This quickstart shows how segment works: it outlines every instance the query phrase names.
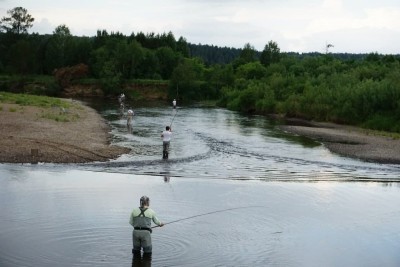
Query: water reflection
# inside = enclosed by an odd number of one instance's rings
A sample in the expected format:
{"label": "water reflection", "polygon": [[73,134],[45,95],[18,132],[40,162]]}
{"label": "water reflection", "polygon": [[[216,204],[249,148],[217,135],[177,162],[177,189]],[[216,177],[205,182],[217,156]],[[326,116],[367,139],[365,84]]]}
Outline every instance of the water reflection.
{"label": "water reflection", "polygon": [[133,134],[133,128],[132,123],[128,123],[127,126],[127,130],[128,134]]}
{"label": "water reflection", "polygon": [[152,255],[150,254],[144,254],[142,255],[134,255],[132,258],[132,267],[150,267],[151,265],[152,259]]}
{"label": "water reflection", "polygon": [[170,181],[170,176],[166,175],[164,175],[163,180],[164,178],[164,182],[169,183]]}

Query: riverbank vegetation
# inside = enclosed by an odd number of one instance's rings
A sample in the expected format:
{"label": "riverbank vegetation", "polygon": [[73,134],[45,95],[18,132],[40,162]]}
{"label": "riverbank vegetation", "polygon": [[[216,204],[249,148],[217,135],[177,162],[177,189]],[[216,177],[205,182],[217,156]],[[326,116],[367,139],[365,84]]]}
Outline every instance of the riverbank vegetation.
{"label": "riverbank vegetation", "polygon": [[257,51],[247,42],[242,49],[189,44],[183,36],[176,39],[172,32],[159,34],[139,32],[126,36],[118,32],[110,32],[100,29],[94,37],[73,36],[66,25],[59,25],[51,35],[28,34],[27,31],[33,23],[32,17],[24,18],[28,15],[26,10],[19,8],[13,12],[23,14],[19,17],[22,28],[17,29],[3,18],[0,30],[0,90],[19,92],[29,92],[52,95],[59,95],[73,85],[89,84],[100,88],[106,96],[117,95],[124,90],[132,98],[138,97],[131,89],[147,90],[156,87],[165,91],[169,99],[178,98],[179,103],[186,103],[194,101],[216,101],[222,107],[242,112],[260,114],[276,113],[291,117],[356,125],[377,130],[400,132],[400,55],[383,55],[375,53],[365,54],[334,54],[328,52],[329,45],[324,53],[304,53],[281,52],[277,42],[269,41],[262,51]]}
{"label": "riverbank vegetation", "polygon": [[[52,120],[59,122],[64,122],[75,121],[79,119],[79,114],[71,111],[72,109],[80,111],[82,108],[78,105],[69,101],[62,100],[64,99],[45,96],[26,94],[17,94],[6,92],[0,92],[0,112],[18,112],[25,113],[25,107],[40,107],[40,113],[36,113],[37,117]],[[8,108],[4,110],[3,106],[8,106]]]}

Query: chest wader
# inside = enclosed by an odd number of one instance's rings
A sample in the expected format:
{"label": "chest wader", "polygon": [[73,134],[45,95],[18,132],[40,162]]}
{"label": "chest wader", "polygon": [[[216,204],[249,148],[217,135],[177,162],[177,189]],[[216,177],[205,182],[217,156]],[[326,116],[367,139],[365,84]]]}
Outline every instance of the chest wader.
{"label": "chest wader", "polygon": [[[144,232],[140,231],[136,232],[134,231],[134,239],[132,253],[136,256],[140,256],[141,250],[142,247],[143,249],[143,253],[151,255],[152,251],[151,237],[150,234],[152,233],[152,229],[147,227],[134,227],[134,230],[142,230],[148,231],[149,233]],[[145,225],[145,220],[150,219],[146,217],[144,213],[147,209],[148,208],[144,209],[140,208],[141,212],[136,218],[139,220],[139,225]],[[135,241],[136,238],[136,243]]]}

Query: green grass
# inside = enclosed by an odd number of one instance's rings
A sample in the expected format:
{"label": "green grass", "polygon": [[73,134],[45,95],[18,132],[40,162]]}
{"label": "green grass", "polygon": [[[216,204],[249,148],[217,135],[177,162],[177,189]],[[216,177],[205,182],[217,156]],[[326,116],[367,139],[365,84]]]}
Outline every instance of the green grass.
{"label": "green grass", "polygon": [[0,92],[0,103],[6,103],[17,104],[23,106],[34,106],[46,108],[55,107],[71,108],[71,104],[67,102],[57,98],[55,98],[44,96],[31,95],[25,94],[15,94],[7,92]]}
{"label": "green grass", "polygon": [[400,133],[394,132],[383,131],[379,130],[365,129],[364,132],[368,135],[378,136],[382,136],[391,138],[395,140],[399,140],[400,138]]}
{"label": "green grass", "polygon": [[39,118],[43,118],[57,121],[58,122],[69,122],[78,120],[80,118],[79,115],[75,114],[71,115],[65,114],[58,114],[47,112],[40,114]]}
{"label": "green grass", "polygon": [[55,79],[54,76],[50,75],[27,75],[23,76],[17,75],[6,75],[2,74],[4,75],[0,75],[0,80],[3,81],[11,81],[15,82],[24,81],[28,82],[47,83],[54,82]]}
{"label": "green grass", "polygon": [[[15,112],[19,110],[23,111],[25,106],[30,106],[39,107],[43,109],[39,115],[38,113],[38,117],[56,121],[59,122],[67,122],[76,121],[81,117],[77,114],[69,113],[68,110],[75,109],[81,110],[84,109],[80,105],[68,102],[61,99],[44,96],[31,95],[25,94],[16,94],[5,92],[0,91],[0,103],[15,104],[20,106],[9,107],[9,112]],[[68,112],[61,112],[63,108]]]}

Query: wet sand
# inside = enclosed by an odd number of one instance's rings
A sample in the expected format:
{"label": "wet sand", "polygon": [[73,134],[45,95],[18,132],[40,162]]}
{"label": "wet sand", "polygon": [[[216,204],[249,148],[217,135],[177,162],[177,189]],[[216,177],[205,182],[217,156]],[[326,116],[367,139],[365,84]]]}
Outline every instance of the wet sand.
{"label": "wet sand", "polygon": [[[109,125],[95,110],[79,102],[65,99],[73,104],[68,110],[64,110],[59,107],[45,108],[2,103],[0,114],[0,162],[15,163],[33,163],[42,162],[65,163],[79,163],[99,161],[106,161],[110,159],[116,158],[122,154],[130,152],[128,148],[114,146],[110,145],[111,138]],[[55,118],[60,117],[64,118],[69,121],[58,121],[45,117],[51,117]]]}
{"label": "wet sand", "polygon": [[297,120],[290,120],[288,125],[279,126],[281,130],[294,134],[305,136],[318,141],[325,145],[328,149],[334,153],[348,157],[358,159],[369,162],[373,162],[387,164],[400,164],[400,140],[389,136],[384,136],[372,131],[357,127],[330,123],[312,122]]}

